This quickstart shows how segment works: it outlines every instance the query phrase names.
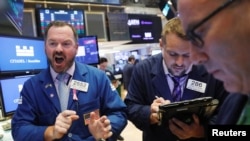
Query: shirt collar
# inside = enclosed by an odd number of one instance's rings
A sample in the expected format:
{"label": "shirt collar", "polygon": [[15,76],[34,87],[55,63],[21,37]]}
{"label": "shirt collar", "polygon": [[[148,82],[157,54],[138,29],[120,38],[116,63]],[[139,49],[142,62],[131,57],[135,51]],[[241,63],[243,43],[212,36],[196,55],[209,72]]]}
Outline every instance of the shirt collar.
{"label": "shirt collar", "polygon": [[[74,61],[72,65],[66,72],[72,76],[73,76],[75,69],[75,63]],[[55,72],[51,66],[50,64],[50,68],[51,76],[52,76],[54,83],[56,79],[56,78],[58,74],[58,73]]]}

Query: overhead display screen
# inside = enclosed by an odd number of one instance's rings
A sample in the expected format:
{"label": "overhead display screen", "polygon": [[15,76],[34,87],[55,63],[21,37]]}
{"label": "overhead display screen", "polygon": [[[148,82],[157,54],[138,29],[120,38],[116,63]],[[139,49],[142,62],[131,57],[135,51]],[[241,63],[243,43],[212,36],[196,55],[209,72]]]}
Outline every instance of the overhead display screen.
{"label": "overhead display screen", "polygon": [[43,36],[46,28],[50,22],[55,21],[64,21],[74,26],[79,36],[84,36],[86,35],[85,26],[84,16],[84,12],[83,10],[65,9],[51,9],[47,8],[49,9],[37,9],[37,20],[39,24],[38,27],[39,27],[38,30],[39,36]]}
{"label": "overhead display screen", "polygon": [[77,54],[75,59],[80,62],[85,64],[94,65],[99,64],[99,52],[97,36],[86,36],[78,39],[78,43],[79,45]]}

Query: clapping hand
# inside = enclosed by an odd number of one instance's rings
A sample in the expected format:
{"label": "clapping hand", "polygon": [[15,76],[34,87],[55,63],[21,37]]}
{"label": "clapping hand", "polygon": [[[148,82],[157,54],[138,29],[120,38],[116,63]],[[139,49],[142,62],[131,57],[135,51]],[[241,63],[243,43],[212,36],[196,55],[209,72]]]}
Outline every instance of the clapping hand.
{"label": "clapping hand", "polygon": [[111,127],[112,129],[110,122],[110,120],[106,117],[108,116],[103,116],[99,118],[98,117],[95,112],[91,112],[90,115],[90,121],[88,127],[90,132],[96,140],[101,139],[106,139],[112,136],[113,132],[112,134]]}

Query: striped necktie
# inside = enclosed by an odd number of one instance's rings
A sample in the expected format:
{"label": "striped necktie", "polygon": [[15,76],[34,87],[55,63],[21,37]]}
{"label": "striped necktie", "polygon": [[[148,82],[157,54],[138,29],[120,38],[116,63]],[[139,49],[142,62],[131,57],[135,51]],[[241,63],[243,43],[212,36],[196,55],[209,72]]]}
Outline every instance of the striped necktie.
{"label": "striped necktie", "polygon": [[67,73],[61,73],[57,75],[57,79],[59,80],[58,82],[58,86],[59,98],[61,107],[61,111],[63,111],[67,109],[69,96],[69,90],[70,90],[68,86],[67,85],[68,79],[69,81],[70,75]]}
{"label": "striped necktie", "polygon": [[174,83],[174,89],[173,87],[172,97],[174,102],[179,101],[181,100],[182,94],[182,87],[184,83],[187,78],[187,75],[179,76],[173,76],[169,75],[172,79]]}
{"label": "striped necktie", "polygon": [[173,101],[180,101],[181,99],[181,87],[180,82],[181,78],[179,77],[171,77],[174,82],[174,88],[172,94]]}

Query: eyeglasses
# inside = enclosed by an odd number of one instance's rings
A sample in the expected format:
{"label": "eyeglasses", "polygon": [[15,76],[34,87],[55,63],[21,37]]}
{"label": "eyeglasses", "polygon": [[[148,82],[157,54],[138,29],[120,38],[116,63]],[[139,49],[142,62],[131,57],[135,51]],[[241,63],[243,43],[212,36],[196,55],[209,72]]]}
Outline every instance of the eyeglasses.
{"label": "eyeglasses", "polygon": [[204,42],[202,38],[196,33],[195,34],[195,30],[211,18],[215,15],[217,14],[231,4],[235,1],[237,0],[229,0],[227,1],[222,5],[216,9],[216,10],[211,13],[206,17],[198,23],[190,28],[191,29],[188,29],[186,34],[189,41],[194,45],[198,47],[202,47],[204,44]]}

